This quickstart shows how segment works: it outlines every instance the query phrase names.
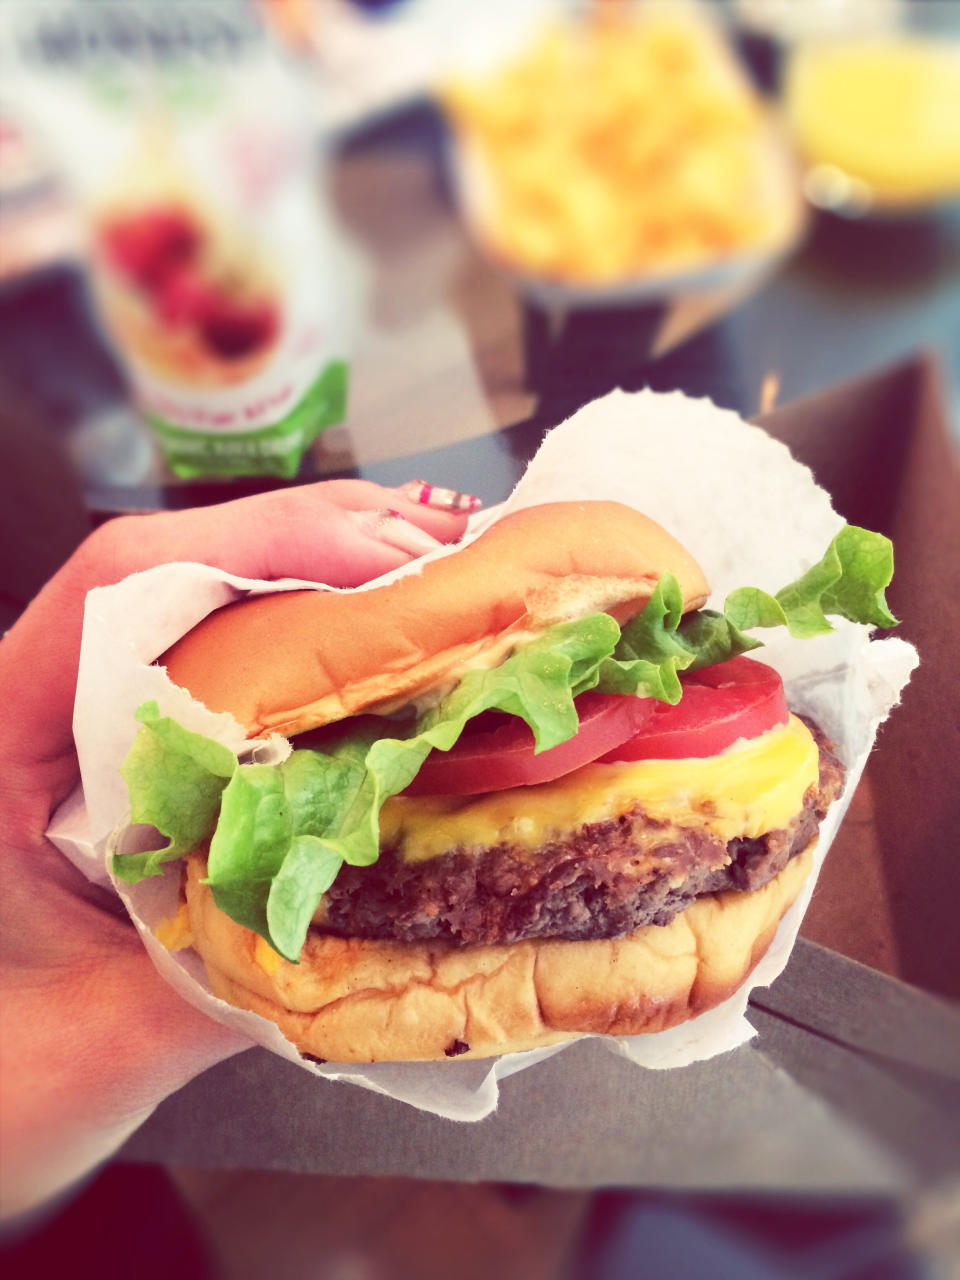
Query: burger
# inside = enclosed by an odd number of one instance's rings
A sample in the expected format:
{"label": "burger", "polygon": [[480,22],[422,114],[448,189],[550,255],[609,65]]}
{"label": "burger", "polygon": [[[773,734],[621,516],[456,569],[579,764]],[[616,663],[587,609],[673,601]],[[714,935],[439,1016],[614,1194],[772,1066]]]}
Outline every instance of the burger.
{"label": "burger", "polygon": [[[299,590],[252,597],[214,611],[159,659],[171,680],[213,711],[229,713],[243,726],[252,748],[243,760],[219,743],[184,728],[149,702],[139,709],[140,729],[123,766],[134,823],[154,826],[163,838],[148,852],[114,854],[114,873],[131,883],[181,862],[182,908],[160,933],[167,945],[194,947],[219,998],[273,1021],[306,1058],[337,1063],[487,1057],[593,1034],[624,1036],[665,1030],[720,1004],[747,979],[812,870],[819,825],[843,786],[843,766],[817,725],[789,712],[779,674],[754,656],[756,627],[785,625],[798,640],[832,628],[827,615],[891,626],[882,591],[893,573],[890,543],[879,535],[845,525],[819,563],[774,596],[749,587],[732,592],[721,611],[705,608],[710,589],[699,566],[674,537],[632,507],[610,502],[553,503],[514,511],[463,546],[390,583],[352,592]],[[276,733],[293,745],[280,763],[257,763],[258,745]]]}

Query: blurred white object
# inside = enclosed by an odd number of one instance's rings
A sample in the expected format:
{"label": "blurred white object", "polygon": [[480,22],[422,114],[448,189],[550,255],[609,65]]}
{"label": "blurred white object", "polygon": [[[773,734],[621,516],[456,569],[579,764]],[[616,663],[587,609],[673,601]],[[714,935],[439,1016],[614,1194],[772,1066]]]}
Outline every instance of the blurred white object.
{"label": "blurred white object", "polygon": [[78,250],[78,225],[74,210],[65,191],[58,172],[39,142],[8,102],[0,104],[0,282],[7,282],[75,256]]}
{"label": "blurred white object", "polygon": [[789,42],[797,39],[843,32],[872,32],[895,29],[903,18],[906,6],[903,0],[733,0],[732,11],[743,28]]}
{"label": "blurred white object", "polygon": [[[545,13],[557,7],[551,0],[489,0],[480,7],[469,0],[407,0],[370,11],[344,0],[307,0],[298,6],[295,30],[276,16],[275,29],[299,52],[311,87],[315,121],[323,131],[339,135],[368,124],[429,94],[453,67],[486,65],[520,43]],[[286,8],[274,0],[266,10]]]}

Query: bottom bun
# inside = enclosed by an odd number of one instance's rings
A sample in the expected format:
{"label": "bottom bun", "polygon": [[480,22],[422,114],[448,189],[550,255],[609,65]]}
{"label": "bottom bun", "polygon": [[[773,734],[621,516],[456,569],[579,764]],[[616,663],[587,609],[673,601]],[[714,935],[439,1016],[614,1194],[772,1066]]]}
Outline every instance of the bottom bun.
{"label": "bottom bun", "polygon": [[186,889],[193,946],[204,959],[213,993],[235,1007],[252,1010],[273,1022],[302,1053],[331,1062],[424,1061],[456,1056],[480,1058],[553,1044],[587,1034],[631,1035],[666,1030],[714,1007],[734,993],[766,952],[780,921],[798,895],[813,866],[815,840],[772,881],[752,892],[731,891],[700,897],[666,926],[648,925],[625,937],[595,941],[532,940],[497,946],[458,947],[442,943],[405,943],[310,934],[297,966],[280,957],[252,932],[237,925],[215,907],[210,889],[202,883],[206,864],[198,855],[189,860]]}

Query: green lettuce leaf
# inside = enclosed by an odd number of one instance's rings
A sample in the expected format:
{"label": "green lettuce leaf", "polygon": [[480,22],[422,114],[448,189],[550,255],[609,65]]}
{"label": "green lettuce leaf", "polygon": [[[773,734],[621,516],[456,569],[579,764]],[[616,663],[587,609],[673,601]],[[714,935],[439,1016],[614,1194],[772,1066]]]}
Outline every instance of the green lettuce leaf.
{"label": "green lettuce leaf", "polygon": [[185,854],[211,835],[207,877],[217,905],[233,919],[260,934],[281,954],[296,962],[314,912],[344,863],[369,866],[379,854],[379,813],[384,802],[410,784],[431,749],[450,750],[471,718],[493,708],[522,718],[533,730],[537,752],[559,745],[577,733],[576,695],[587,690],[652,697],[675,704],[683,693],[679,673],[724,661],[761,645],[747,630],[784,624],[798,638],[833,630],[827,614],[879,626],[895,625],[883,595],[892,575],[892,547],[883,536],[847,525],[837,536],[820,562],[774,596],[751,587],[732,592],[721,611],[702,610],[684,618],[682,593],[673,575],[664,574],[642,612],[622,629],[605,613],[558,625],[514,652],[497,668],[471,670],[439,703],[389,737],[361,721],[325,751],[300,749],[279,765],[239,765],[228,750],[159,716],[155,703],[144,704],[137,713],[143,725],[124,764],[133,820],[155,825],[170,842],[153,853],[114,856],[116,872],[131,883],[160,871],[164,862]]}
{"label": "green lettuce leaf", "polygon": [[184,856],[201,843],[216,825],[222,791],[237,768],[237,759],[227,748],[199,733],[188,731],[171,718],[161,717],[156,702],[146,702],[135,713],[142,725],[121,767],[130,800],[132,823],[152,825],[170,842],[157,850],[114,857],[114,868],[118,876],[129,884],[160,873],[163,863]]}
{"label": "green lettuce leaf", "polygon": [[725,602],[724,613],[740,630],[784,625],[795,638],[808,638],[835,630],[827,615],[839,616],[853,621],[884,627],[896,626],[897,620],[888,610],[884,592],[893,575],[893,549],[890,540],[879,534],[847,524],[834,538],[823,558],[798,579],[772,596],[756,588],[742,588],[732,592]]}
{"label": "green lettuce leaf", "polygon": [[623,630],[612,656],[602,664],[597,685],[598,691],[619,694],[639,694],[675,704],[680,700],[682,690],[677,672],[691,666],[692,652],[677,633],[683,612],[683,596],[676,578],[670,573],[665,573],[658,582],[646,606]]}
{"label": "green lettuce leaf", "polygon": [[599,691],[622,694],[636,693],[676,705],[683,690],[677,673],[721,662],[761,645],[760,641],[744,634],[723,614],[704,609],[683,617],[683,594],[676,579],[671,573],[664,573],[644,610],[626,625],[612,657],[602,664],[598,685]]}

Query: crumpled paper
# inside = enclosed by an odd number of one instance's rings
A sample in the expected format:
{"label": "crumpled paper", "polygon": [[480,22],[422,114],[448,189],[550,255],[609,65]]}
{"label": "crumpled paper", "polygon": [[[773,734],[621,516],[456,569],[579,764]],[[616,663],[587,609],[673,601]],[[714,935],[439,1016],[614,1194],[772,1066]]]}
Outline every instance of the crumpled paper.
{"label": "crumpled paper", "polygon": [[[808,470],[793,460],[786,447],[724,409],[677,394],[617,392],[589,404],[549,434],[507,503],[474,519],[470,536],[514,509],[553,500],[613,499],[638,507],[675,534],[701,563],[712,586],[715,608],[734,587],[751,584],[774,592],[818,560],[843,522]],[[92,590],[87,598],[74,722],[82,785],[56,813],[49,835],[89,878],[111,884],[106,851],[109,839],[127,822],[128,804],[119,766],[138,728],[133,711],[145,699],[156,699],[162,713],[260,760],[281,759],[290,745],[278,736],[250,745],[230,715],[212,713],[170,682],[163,669],[149,664],[210,611],[244,595],[319,584],[252,581],[194,564],[173,564],[139,573],[112,587]],[[841,620],[833,634],[798,643],[778,631],[764,631],[763,659],[781,671],[793,709],[812,715],[836,744],[849,772],[843,797],[833,805],[821,829],[816,870],[781,924],[773,943],[749,979],[724,1004],[672,1030],[634,1037],[599,1037],[612,1050],[649,1069],[681,1066],[731,1050],[755,1035],[744,1013],[752,988],[770,984],[786,965],[823,861],[868,757],[878,726],[897,702],[918,657],[912,646],[895,638],[871,640],[871,628]],[[365,1087],[452,1120],[477,1121],[496,1109],[499,1081],[563,1049],[562,1045],[480,1061],[343,1065],[306,1063],[273,1024],[252,1013],[234,1009],[211,995],[202,963],[193,951],[170,953],[158,943],[151,930],[177,909],[178,873],[173,870],[134,887],[113,881],[158,969],[189,1002],[316,1075]],[[359,590],[420,569],[422,560]],[[445,547],[427,559],[455,552]]]}

